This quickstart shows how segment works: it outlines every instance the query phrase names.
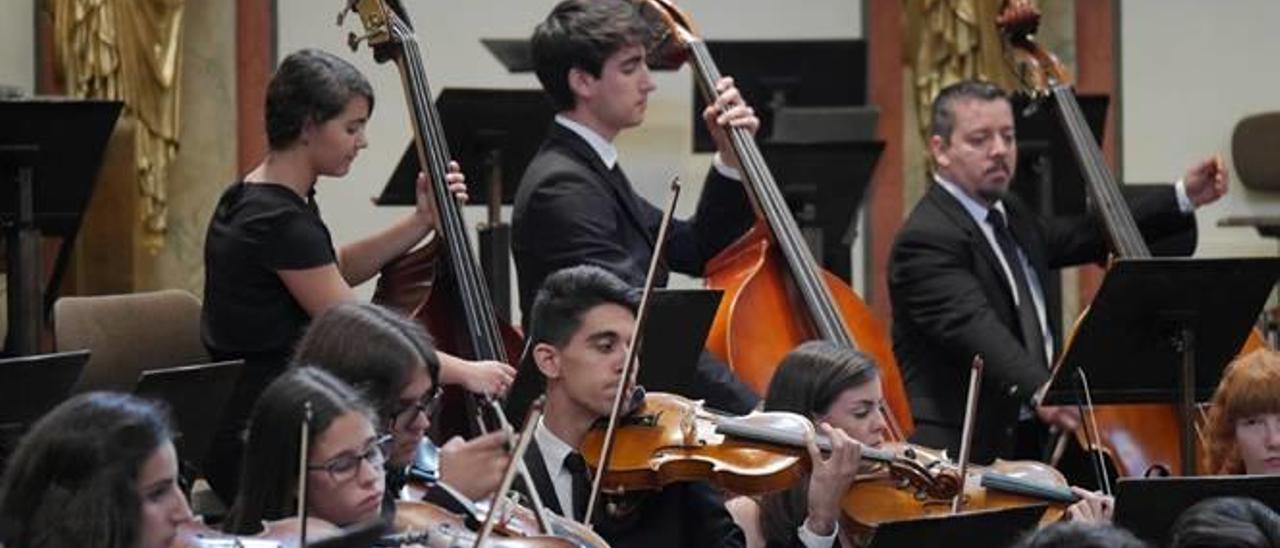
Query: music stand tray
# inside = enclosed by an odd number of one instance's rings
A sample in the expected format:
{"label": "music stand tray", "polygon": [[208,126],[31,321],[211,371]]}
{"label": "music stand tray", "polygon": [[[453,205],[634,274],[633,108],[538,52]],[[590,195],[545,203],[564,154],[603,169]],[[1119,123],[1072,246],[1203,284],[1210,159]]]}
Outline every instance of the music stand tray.
{"label": "music stand tray", "polygon": [[1170,531],[1174,522],[1184,510],[1202,500],[1214,497],[1229,496],[1253,498],[1265,504],[1274,510],[1280,511],[1280,476],[1199,476],[1194,477],[1140,478],[1121,478],[1117,486],[1116,493],[1115,523],[1129,530],[1139,537],[1149,541],[1158,542],[1160,547],[1168,545]]}
{"label": "music stand tray", "polygon": [[163,401],[170,406],[178,435],[174,442],[179,458],[199,468],[211,446],[214,434],[219,424],[243,365],[242,359],[228,361],[143,371],[133,392],[138,396]]}
{"label": "music stand tray", "polygon": [[997,547],[1010,545],[1024,532],[1034,529],[1047,507],[1044,503],[1020,507],[929,516],[924,518],[884,523],[876,527],[867,548],[907,548],[945,546],[970,546]]}
{"label": "music stand tray", "polygon": [[91,354],[87,349],[67,352],[0,359],[0,468],[30,425],[67,398],[72,387],[78,379]]}
{"label": "music stand tray", "polygon": [[1178,402],[1183,412],[1183,473],[1194,471],[1194,449],[1191,422],[1193,403],[1210,399],[1226,365],[1237,355],[1280,273],[1280,258],[1193,259],[1189,258],[1117,259],[1107,272],[1090,309],[1067,342],[1040,402],[1049,405],[1074,405],[1079,403],[1077,370],[1085,371],[1094,404]]}

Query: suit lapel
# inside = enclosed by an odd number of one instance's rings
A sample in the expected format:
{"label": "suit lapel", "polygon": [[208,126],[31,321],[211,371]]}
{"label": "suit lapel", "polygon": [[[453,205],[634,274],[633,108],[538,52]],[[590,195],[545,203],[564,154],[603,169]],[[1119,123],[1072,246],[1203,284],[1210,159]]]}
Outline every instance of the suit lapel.
{"label": "suit lapel", "polygon": [[990,274],[1003,290],[1008,310],[1016,318],[1017,311],[1015,298],[1006,273],[985,235],[972,217],[960,202],[938,183],[933,181],[926,196],[941,211],[948,222],[963,230],[986,264]]}
{"label": "suit lapel", "polygon": [[558,144],[592,169],[603,183],[612,191],[634,226],[643,236],[652,248],[656,235],[651,233],[637,202],[639,200],[627,179],[620,169],[616,172],[607,168],[594,149],[578,134],[558,123],[553,122],[550,137],[551,142]]}

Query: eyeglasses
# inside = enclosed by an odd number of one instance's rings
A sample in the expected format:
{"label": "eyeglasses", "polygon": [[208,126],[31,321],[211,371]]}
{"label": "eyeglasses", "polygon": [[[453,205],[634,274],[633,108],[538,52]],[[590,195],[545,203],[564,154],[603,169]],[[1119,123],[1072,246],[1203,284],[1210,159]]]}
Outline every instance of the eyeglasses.
{"label": "eyeglasses", "polygon": [[416,419],[419,413],[423,414],[429,418],[439,409],[441,390],[434,390],[416,402],[400,408],[391,414],[393,423],[392,426],[398,428],[411,423]]}
{"label": "eyeglasses", "polygon": [[344,483],[353,479],[358,475],[361,461],[367,461],[376,471],[381,472],[382,467],[386,460],[384,446],[391,441],[391,436],[383,436],[374,440],[365,451],[359,454],[342,454],[322,464],[316,465],[308,464],[307,469],[311,471],[325,471],[335,483]]}

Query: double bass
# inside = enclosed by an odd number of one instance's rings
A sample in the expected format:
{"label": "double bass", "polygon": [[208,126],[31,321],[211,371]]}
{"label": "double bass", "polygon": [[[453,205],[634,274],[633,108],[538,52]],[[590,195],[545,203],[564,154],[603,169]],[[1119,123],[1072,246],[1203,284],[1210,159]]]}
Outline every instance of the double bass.
{"label": "double bass", "polygon": [[[1033,36],[1038,27],[1040,13],[1023,2],[1012,2],[996,20],[1011,50],[1015,72],[1031,92],[1050,97],[1079,163],[1089,196],[1101,219],[1115,258],[1148,258],[1152,255],[1089,128],[1072,89],[1070,76],[1055,56],[1036,43]],[[1085,429],[1077,429],[1075,439],[1077,446],[1093,457],[1105,459],[1103,465],[1120,476],[1168,475],[1186,470],[1194,470],[1196,457],[1182,455],[1179,408],[1173,404],[1096,405],[1084,424],[1096,431],[1095,440],[1089,440]],[[1242,354],[1263,346],[1263,340],[1256,328],[1243,343]],[[1070,345],[1072,338],[1068,336],[1064,349]]]}
{"label": "double bass", "polygon": [[[764,393],[781,358],[801,342],[816,339],[829,340],[870,354],[878,364],[888,409],[882,409],[892,439],[902,440],[914,430],[907,396],[887,332],[869,308],[847,284],[817,264],[756,142],[746,129],[733,127],[725,128],[741,164],[745,187],[758,215],[755,223],[744,235],[707,262],[705,274],[709,287],[725,290],[707,341],[707,349],[728,363],[735,374],[758,393]],[[661,64],[675,66],[690,62],[698,88],[709,104],[715,101],[715,83],[722,77],[704,41],[698,36],[688,15],[668,0],[640,0],[641,11],[656,29],[666,30],[653,54]]]}

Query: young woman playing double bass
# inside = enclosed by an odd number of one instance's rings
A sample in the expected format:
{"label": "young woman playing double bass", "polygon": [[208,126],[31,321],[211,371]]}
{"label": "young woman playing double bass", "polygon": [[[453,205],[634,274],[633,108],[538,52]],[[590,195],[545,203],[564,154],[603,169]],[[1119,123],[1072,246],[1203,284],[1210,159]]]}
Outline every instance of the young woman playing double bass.
{"label": "young woman playing double bass", "polygon": [[[216,205],[207,233],[205,253],[206,278],[202,328],[203,341],[215,359],[245,359],[245,366],[205,467],[210,483],[224,500],[233,498],[241,435],[248,412],[262,387],[283,371],[294,346],[309,321],[338,302],[356,300],[352,287],[373,277],[385,263],[403,255],[429,235],[437,222],[424,176],[418,179],[418,204],[413,213],[387,229],[335,250],[330,234],[320,215],[314,194],[319,177],[342,177],[367,143],[364,132],[374,104],[374,94],[366,78],[351,64],[325,51],[302,50],[285,57],[268,86],[265,110],[269,150],[261,163],[225,190]],[[499,391],[511,381],[513,369],[497,362],[469,362],[441,353],[442,378],[481,392]],[[459,198],[465,199],[465,180],[454,163],[446,179]]]}

